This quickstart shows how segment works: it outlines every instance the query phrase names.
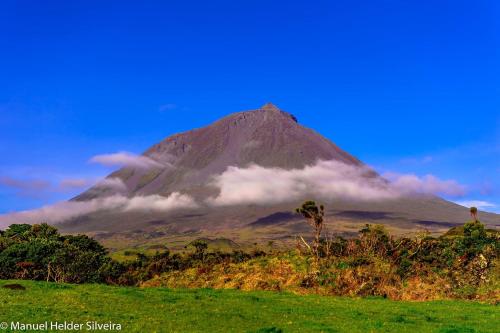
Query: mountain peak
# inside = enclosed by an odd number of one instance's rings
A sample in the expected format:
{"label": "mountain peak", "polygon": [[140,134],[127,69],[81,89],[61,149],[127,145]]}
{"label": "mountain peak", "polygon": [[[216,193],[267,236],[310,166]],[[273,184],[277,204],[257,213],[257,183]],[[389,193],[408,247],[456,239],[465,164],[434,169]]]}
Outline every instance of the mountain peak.
{"label": "mountain peak", "polygon": [[[127,193],[135,195],[147,195],[154,194],[167,195],[174,192],[188,193],[196,197],[205,198],[213,194],[212,180],[214,176],[222,174],[231,166],[243,168],[255,164],[263,167],[287,169],[300,169],[313,164],[320,160],[334,160],[353,165],[363,165],[360,161],[317,133],[299,124],[294,116],[272,104],[268,103],[260,108],[231,114],[207,126],[182,133],[175,134],[152,146],[143,154],[148,158],[165,163],[165,168],[149,169],[145,170],[129,167],[125,167],[111,174],[109,178],[118,178],[126,185]],[[98,186],[77,197],[77,200],[86,200],[114,193],[112,189],[105,193]]]}
{"label": "mountain peak", "polygon": [[260,108],[260,109],[265,110],[280,111],[280,110],[277,106],[272,103],[269,102],[267,103]]}
{"label": "mountain peak", "polygon": [[296,123],[298,123],[298,122],[297,118],[293,115],[289,113],[282,110],[271,102],[269,102],[265,104],[260,108],[257,110],[268,112],[278,113],[287,117],[291,119]]}

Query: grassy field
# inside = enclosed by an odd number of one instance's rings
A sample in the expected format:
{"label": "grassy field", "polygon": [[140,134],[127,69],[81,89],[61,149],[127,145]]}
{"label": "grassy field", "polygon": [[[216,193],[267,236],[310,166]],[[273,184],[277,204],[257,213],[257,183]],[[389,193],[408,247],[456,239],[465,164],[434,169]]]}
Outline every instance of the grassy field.
{"label": "grassy field", "polygon": [[[409,302],[396,302],[383,299],[353,299],[312,295],[302,296],[284,293],[264,292],[245,292],[234,290],[213,290],[209,289],[175,290],[156,288],[131,288],[100,285],[73,285],[26,281],[0,281],[0,322],[19,321],[25,323],[39,323],[47,321],[70,321],[81,323],[91,321],[120,323],[124,332],[379,332],[498,332],[500,325],[500,310],[498,306],[460,301],[443,301],[419,303]],[[19,283],[27,290],[11,290],[2,287],[9,283]]]}

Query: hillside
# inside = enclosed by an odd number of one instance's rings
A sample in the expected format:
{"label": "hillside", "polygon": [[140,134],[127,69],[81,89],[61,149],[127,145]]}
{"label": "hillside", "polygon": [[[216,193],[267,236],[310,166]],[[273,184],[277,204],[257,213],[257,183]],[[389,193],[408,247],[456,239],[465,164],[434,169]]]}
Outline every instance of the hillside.
{"label": "hillside", "polygon": [[[167,195],[175,191],[181,191],[200,197],[205,197],[215,192],[207,186],[212,176],[223,173],[229,166],[245,167],[251,164],[267,167],[290,169],[300,169],[313,164],[318,160],[334,160],[353,165],[362,165],[360,161],[314,131],[300,125],[294,116],[283,111],[271,104],[266,104],[260,109],[232,114],[206,127],[170,136],[161,142],[152,146],[143,155],[155,161],[159,162],[159,166],[144,170],[133,168],[124,168],[108,176],[108,178],[118,178],[125,182],[127,195],[143,195],[156,194]],[[79,195],[75,200],[86,200],[105,195],[110,195],[109,191],[103,193],[101,188],[93,188]]]}
{"label": "hillside", "polygon": [[[201,237],[225,237],[244,244],[272,240],[290,241],[297,234],[307,233],[309,229],[292,211],[303,199],[313,199],[323,202],[327,208],[327,223],[329,230],[348,236],[358,230],[364,223],[384,223],[396,234],[411,233],[425,229],[438,233],[469,220],[468,209],[431,195],[411,195],[385,196],[386,181],[370,169],[362,162],[319,134],[299,124],[295,117],[271,104],[267,104],[258,109],[231,114],[206,127],[173,135],[147,149],[142,156],[152,162],[148,168],[125,167],[106,177],[123,185],[118,188],[95,186],[72,200],[82,202],[119,195],[144,198],[154,195],[167,197],[173,193],[187,195],[197,203],[196,207],[162,211],[151,209],[129,211],[103,210],[75,218],[62,224],[61,229],[66,232],[84,232],[94,235],[109,246],[116,247],[125,243],[134,245],[170,242],[182,244],[189,239]],[[492,228],[500,227],[500,215],[481,213],[481,220]],[[315,186],[283,185],[277,174],[286,180],[301,177]],[[350,193],[351,188],[341,182],[352,177],[355,186],[362,186],[354,193]],[[321,166],[317,161],[327,161]],[[338,181],[339,189],[335,189]]]}

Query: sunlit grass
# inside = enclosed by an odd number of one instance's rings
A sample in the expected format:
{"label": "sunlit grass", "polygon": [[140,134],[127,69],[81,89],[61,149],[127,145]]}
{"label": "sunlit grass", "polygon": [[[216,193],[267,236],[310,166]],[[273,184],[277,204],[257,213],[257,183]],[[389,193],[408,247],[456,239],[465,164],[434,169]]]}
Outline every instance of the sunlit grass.
{"label": "sunlit grass", "polygon": [[33,323],[48,321],[68,321],[81,322],[92,321],[120,323],[125,332],[278,332],[369,332],[373,331],[394,332],[497,332],[500,325],[498,306],[462,301],[408,302],[397,302],[379,298],[349,298],[308,295],[303,296],[285,293],[267,292],[246,292],[234,290],[195,289],[191,290],[179,289],[114,287],[103,285],[73,285],[26,281],[0,281],[0,286],[10,283],[20,283],[27,290],[11,290],[0,287],[0,322],[20,321]]}

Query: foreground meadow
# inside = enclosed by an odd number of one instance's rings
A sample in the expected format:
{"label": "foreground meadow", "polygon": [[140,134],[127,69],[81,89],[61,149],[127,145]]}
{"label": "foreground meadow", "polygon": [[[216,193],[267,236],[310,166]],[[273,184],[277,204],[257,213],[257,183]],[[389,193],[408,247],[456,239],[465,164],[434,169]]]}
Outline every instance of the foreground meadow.
{"label": "foreground meadow", "polygon": [[[25,323],[36,323],[48,321],[71,321],[81,323],[89,321],[120,324],[123,332],[369,332],[373,331],[394,332],[497,332],[500,325],[500,311],[498,306],[465,301],[400,302],[379,298],[351,298],[258,291],[246,292],[234,290],[142,288],[128,287],[116,287],[97,284],[74,285],[29,281],[4,281],[0,282],[0,322],[19,321]],[[3,286],[14,283],[24,286],[26,290],[10,290]]]}

